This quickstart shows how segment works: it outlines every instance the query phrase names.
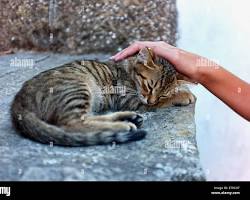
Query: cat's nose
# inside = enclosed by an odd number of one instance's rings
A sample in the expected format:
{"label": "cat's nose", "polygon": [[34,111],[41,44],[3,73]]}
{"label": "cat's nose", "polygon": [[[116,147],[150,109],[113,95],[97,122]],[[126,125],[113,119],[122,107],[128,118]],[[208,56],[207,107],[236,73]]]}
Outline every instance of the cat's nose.
{"label": "cat's nose", "polygon": [[157,99],[155,98],[151,98],[153,97],[147,99],[147,104],[152,105],[156,104],[157,103]]}

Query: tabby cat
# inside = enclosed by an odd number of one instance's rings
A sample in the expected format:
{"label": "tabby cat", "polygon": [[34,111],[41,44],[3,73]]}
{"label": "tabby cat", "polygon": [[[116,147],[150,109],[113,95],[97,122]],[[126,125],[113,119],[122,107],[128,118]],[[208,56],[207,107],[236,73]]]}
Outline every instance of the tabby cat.
{"label": "tabby cat", "polygon": [[[145,111],[165,107],[172,105],[187,105],[194,102],[195,98],[189,90],[182,90],[175,70],[168,62],[155,56],[150,48],[143,48],[136,56],[128,58],[127,60],[117,63],[110,61],[103,63],[95,61],[78,61],[45,71],[25,82],[22,88],[16,95],[12,104],[11,111],[12,121],[16,129],[25,136],[42,143],[52,143],[57,145],[70,146],[83,146],[113,143],[111,142],[122,143],[143,139],[146,134],[146,130],[139,129],[143,122],[142,116],[133,111],[143,110]],[[113,111],[109,113],[105,112]]]}

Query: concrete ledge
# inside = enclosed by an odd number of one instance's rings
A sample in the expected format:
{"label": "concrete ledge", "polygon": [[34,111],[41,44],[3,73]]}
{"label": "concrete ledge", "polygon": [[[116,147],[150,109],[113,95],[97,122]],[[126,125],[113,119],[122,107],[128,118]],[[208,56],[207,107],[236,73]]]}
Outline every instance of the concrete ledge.
{"label": "concrete ledge", "polygon": [[[127,181],[131,180],[174,181],[195,181],[206,180],[199,163],[199,156],[196,143],[195,134],[194,111],[194,105],[183,107],[173,107],[152,112],[144,113],[145,122],[144,127],[149,133],[145,139],[140,141],[122,145],[115,145],[74,148],[52,147],[31,141],[20,136],[15,132],[11,126],[9,112],[9,107],[13,97],[20,88],[23,82],[38,73],[45,70],[75,59],[84,58],[94,59],[96,56],[104,61],[109,55],[100,55],[74,56],[45,53],[21,52],[20,53],[3,56],[0,57],[0,167],[0,180],[64,180],[123,180]],[[34,59],[35,65],[27,67],[10,65],[13,59],[26,59]]]}

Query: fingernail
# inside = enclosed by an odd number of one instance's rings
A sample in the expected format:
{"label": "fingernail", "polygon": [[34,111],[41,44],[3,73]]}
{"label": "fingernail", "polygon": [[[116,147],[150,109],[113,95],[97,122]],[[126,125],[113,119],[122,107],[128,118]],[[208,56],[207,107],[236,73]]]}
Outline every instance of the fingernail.
{"label": "fingernail", "polygon": [[108,59],[115,61],[115,62],[119,61],[119,57],[115,56],[112,56]]}

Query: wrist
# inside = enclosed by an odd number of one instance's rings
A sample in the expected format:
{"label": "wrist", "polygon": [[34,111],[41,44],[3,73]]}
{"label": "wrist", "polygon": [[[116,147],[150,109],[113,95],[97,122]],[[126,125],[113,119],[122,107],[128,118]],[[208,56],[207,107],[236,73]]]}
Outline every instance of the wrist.
{"label": "wrist", "polygon": [[213,78],[213,74],[214,74],[216,69],[212,67],[197,67],[197,71],[196,80],[197,82],[203,85],[205,85],[213,79],[215,78]]}
{"label": "wrist", "polygon": [[194,80],[198,83],[202,84],[206,78],[206,70],[205,72],[204,67],[196,67],[196,71],[194,76]]}

